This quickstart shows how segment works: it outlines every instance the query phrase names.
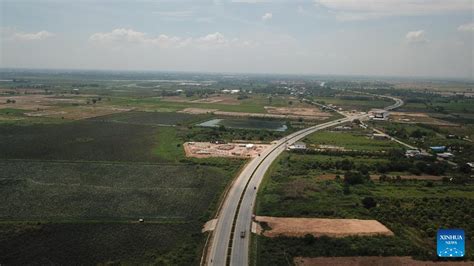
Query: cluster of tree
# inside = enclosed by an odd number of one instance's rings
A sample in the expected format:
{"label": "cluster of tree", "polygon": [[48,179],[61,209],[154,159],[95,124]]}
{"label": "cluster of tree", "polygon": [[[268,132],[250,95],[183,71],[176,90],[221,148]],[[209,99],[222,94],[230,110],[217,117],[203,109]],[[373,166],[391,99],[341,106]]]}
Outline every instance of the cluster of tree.
{"label": "cluster of tree", "polygon": [[250,98],[246,93],[239,93],[238,98],[237,96],[237,100],[242,100]]}
{"label": "cluster of tree", "polygon": [[373,158],[390,157],[390,153],[375,151],[350,151],[328,150],[314,150],[308,149],[306,150],[293,150],[289,151],[292,153],[299,154],[318,155],[317,154],[333,156],[338,157],[346,156],[357,157],[363,157],[368,158],[375,157]]}
{"label": "cluster of tree", "polygon": [[372,96],[362,95],[342,95],[338,97],[341,99],[348,100],[361,100],[366,101],[373,100],[376,98]]}
{"label": "cluster of tree", "polygon": [[94,83],[73,83],[71,86],[71,87],[76,88],[91,87],[98,87],[101,85]]}
{"label": "cluster of tree", "polygon": [[416,129],[412,131],[408,131],[405,127],[395,126],[388,126],[386,130],[388,134],[398,138],[405,139],[412,138],[419,139],[428,136],[434,136],[434,133],[432,132],[419,129]]}
{"label": "cluster of tree", "polygon": [[399,158],[401,159],[391,160],[389,162],[381,163],[376,163],[375,165],[376,171],[380,173],[395,172],[403,172],[407,171],[413,174],[418,175],[423,173],[433,175],[441,175],[445,174],[449,167],[448,163],[444,161],[424,161],[420,160],[416,161],[410,160],[403,158]]}
{"label": "cluster of tree", "polygon": [[327,236],[317,237],[309,234],[301,238],[293,237],[282,237],[270,238],[258,236],[259,250],[257,265],[291,265],[295,257],[334,257],[357,256],[415,256],[427,259],[434,259],[430,253],[431,249],[424,250],[413,244],[407,238],[383,236],[367,237],[366,236],[356,237],[332,238]]}
{"label": "cluster of tree", "polygon": [[455,227],[464,229],[469,236],[474,232],[474,225],[471,221],[474,216],[474,209],[470,207],[474,204],[474,199],[454,197],[438,197],[430,198],[426,197],[420,198],[377,198],[380,208],[371,209],[371,215],[376,219],[385,224],[399,224],[405,226],[413,227],[422,232],[423,236],[434,237],[438,228],[450,228]]}
{"label": "cluster of tree", "polygon": [[102,97],[97,97],[99,98],[93,98],[89,100],[89,98],[86,103],[88,104],[93,103],[91,104],[96,104],[98,102],[102,101]]}
{"label": "cluster of tree", "polygon": [[362,184],[370,180],[370,176],[368,173],[364,173],[361,171],[347,171],[344,175],[344,183],[350,185]]}
{"label": "cluster of tree", "polygon": [[7,99],[6,102],[8,104],[12,103],[16,103],[16,100],[14,99]]}
{"label": "cluster of tree", "polygon": [[[206,89],[198,88],[195,88],[191,89],[186,89],[184,92],[185,96],[188,97],[192,97],[197,95],[198,97],[202,98],[206,98],[210,95],[218,93],[218,91],[214,89]],[[175,92],[175,93],[179,95],[179,92]]]}

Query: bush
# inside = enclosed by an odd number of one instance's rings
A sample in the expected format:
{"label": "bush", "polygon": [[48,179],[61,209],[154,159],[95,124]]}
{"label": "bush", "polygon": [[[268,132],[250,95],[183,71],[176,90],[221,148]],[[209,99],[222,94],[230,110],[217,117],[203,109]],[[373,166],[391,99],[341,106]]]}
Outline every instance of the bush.
{"label": "bush", "polygon": [[377,203],[374,198],[370,197],[365,197],[362,199],[362,203],[365,208],[369,209],[375,207],[376,207]]}
{"label": "bush", "polygon": [[344,174],[344,182],[347,184],[352,185],[361,184],[369,180],[369,176],[368,174],[364,174],[358,171],[349,171]]}

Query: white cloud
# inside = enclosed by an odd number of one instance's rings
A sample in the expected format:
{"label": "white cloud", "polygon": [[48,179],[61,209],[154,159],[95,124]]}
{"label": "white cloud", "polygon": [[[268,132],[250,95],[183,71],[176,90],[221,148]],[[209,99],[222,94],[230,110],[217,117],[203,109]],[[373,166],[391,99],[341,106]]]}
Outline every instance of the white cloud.
{"label": "white cloud", "polygon": [[189,17],[193,15],[193,11],[185,10],[183,11],[154,11],[153,14],[155,14],[166,17],[176,17],[178,18]]}
{"label": "white cloud", "polygon": [[266,13],[260,18],[264,21],[271,20],[273,16],[272,13]]}
{"label": "white cloud", "polygon": [[352,0],[314,0],[315,5],[329,10],[334,13],[337,19],[342,21],[359,20],[376,19],[384,17],[397,16],[412,16],[436,14],[455,12],[468,12],[474,10],[474,5],[472,4],[472,0],[419,0],[360,0],[356,1]]}
{"label": "white cloud", "polygon": [[271,2],[268,0],[231,0],[232,3],[244,3],[251,4],[264,3]]}
{"label": "white cloud", "polygon": [[425,33],[423,30],[419,30],[417,31],[411,31],[406,34],[406,40],[410,43],[420,43],[427,42],[427,40],[425,37]]}
{"label": "white cloud", "polygon": [[155,37],[150,36],[143,32],[136,31],[132,29],[119,28],[106,33],[95,33],[90,36],[89,40],[93,42],[105,45],[112,45],[116,47],[122,46],[128,44],[133,44],[153,46],[157,46],[163,48],[179,48],[186,47],[209,48],[213,48],[234,45],[244,45],[250,41],[241,41],[237,38],[229,39],[219,32],[212,33],[199,37],[194,38],[192,37],[185,37],[185,38],[174,36],[170,36],[162,34]]}
{"label": "white cloud", "polygon": [[198,38],[198,41],[202,43],[215,44],[224,44],[228,42],[228,41],[221,33],[217,32],[215,32],[202,37]]}
{"label": "white cloud", "polygon": [[304,8],[300,5],[297,7],[297,12],[301,14],[304,14],[306,12]]}
{"label": "white cloud", "polygon": [[470,22],[472,23],[467,23],[459,26],[457,30],[459,31],[468,32],[474,32],[474,22]]}
{"label": "white cloud", "polygon": [[119,28],[118,28],[106,33],[96,33],[90,36],[90,40],[100,42],[112,42],[116,41],[139,42],[144,42],[147,40],[145,34],[146,36],[146,34],[142,32],[138,32],[131,29]]}
{"label": "white cloud", "polygon": [[90,40],[94,42],[106,44],[116,44],[131,43],[147,45],[154,45],[165,48],[168,47],[182,46],[183,44],[180,42],[186,41],[178,37],[161,34],[156,37],[148,37],[146,33],[132,30],[132,29],[119,28],[107,33],[96,33],[90,36]]}
{"label": "white cloud", "polygon": [[201,23],[210,23],[214,22],[214,18],[212,17],[199,17],[198,19],[197,17],[195,21]]}
{"label": "white cloud", "polygon": [[29,41],[34,41],[47,39],[47,38],[55,36],[55,34],[44,30],[37,32],[30,33],[20,32],[17,31],[13,28],[3,28],[2,31],[2,35],[4,35],[6,40],[10,40]]}

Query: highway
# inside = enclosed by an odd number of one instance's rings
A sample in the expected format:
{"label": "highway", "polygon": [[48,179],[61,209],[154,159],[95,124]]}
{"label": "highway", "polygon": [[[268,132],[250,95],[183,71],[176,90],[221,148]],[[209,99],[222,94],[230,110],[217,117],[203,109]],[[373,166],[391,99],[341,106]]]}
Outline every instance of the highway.
{"label": "highway", "polygon": [[[320,130],[357,119],[363,119],[369,116],[365,114],[349,115],[343,114],[347,117],[318,125],[295,132],[275,142],[264,152],[260,156],[253,159],[248,163],[234,182],[228,192],[218,215],[218,220],[212,236],[206,261],[207,265],[248,265],[249,251],[252,217],[254,206],[259,185],[263,179],[266,172],[274,160],[286,149],[288,144],[292,144],[308,135]],[[390,110],[403,106],[403,101],[394,97],[376,95],[379,97],[386,97],[395,101],[395,104],[383,109]],[[240,236],[241,232],[245,232],[245,238]]]}

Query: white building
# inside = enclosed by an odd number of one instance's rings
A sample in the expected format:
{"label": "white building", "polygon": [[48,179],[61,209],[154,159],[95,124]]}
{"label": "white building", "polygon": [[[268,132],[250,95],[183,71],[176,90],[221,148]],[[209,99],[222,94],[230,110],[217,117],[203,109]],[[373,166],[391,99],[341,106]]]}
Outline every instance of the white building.
{"label": "white building", "polygon": [[385,110],[381,110],[375,109],[371,111],[371,115],[370,117],[374,120],[387,120],[389,116],[389,112]]}
{"label": "white building", "polygon": [[437,156],[444,159],[448,159],[454,157],[454,154],[447,152],[443,152],[445,153],[438,153]]}
{"label": "white building", "polygon": [[306,150],[307,148],[305,143],[301,142],[298,142],[294,143],[295,144],[289,146],[288,149],[291,150]]}

